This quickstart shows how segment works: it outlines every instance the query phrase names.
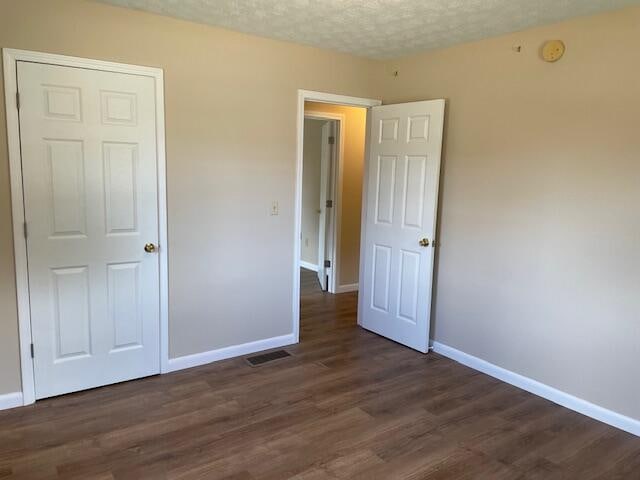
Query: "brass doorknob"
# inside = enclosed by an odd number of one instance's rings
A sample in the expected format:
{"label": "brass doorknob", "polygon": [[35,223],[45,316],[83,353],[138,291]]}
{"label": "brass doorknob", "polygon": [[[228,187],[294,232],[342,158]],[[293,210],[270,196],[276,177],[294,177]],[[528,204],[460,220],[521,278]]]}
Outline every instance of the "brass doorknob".
{"label": "brass doorknob", "polygon": [[421,240],[420,238],[419,245],[422,247],[428,247],[430,243],[428,238],[422,238]]}
{"label": "brass doorknob", "polygon": [[150,253],[154,253],[157,249],[157,247],[152,243],[146,243],[144,247],[145,252]]}

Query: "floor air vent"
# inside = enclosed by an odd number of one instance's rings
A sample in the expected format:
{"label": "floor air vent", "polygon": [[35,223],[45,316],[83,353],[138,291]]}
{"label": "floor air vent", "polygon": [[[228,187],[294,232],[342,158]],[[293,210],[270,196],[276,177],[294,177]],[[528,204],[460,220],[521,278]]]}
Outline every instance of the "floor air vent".
{"label": "floor air vent", "polygon": [[292,355],[284,350],[277,350],[275,351],[264,354],[257,355],[246,358],[247,362],[252,366],[258,366],[268,362],[287,357]]}

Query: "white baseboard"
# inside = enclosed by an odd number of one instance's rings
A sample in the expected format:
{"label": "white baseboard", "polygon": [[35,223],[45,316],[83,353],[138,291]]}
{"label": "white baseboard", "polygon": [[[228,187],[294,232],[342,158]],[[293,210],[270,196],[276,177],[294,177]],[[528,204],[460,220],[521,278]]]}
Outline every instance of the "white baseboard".
{"label": "white baseboard", "polygon": [[293,334],[289,334],[237,345],[231,346],[190,355],[169,359],[167,373],[188,368],[204,365],[212,362],[249,354],[261,351],[293,344],[297,343]]}
{"label": "white baseboard", "polygon": [[319,267],[316,265],[304,261],[300,261],[300,266],[303,268],[317,272]]}
{"label": "white baseboard", "polygon": [[640,437],[640,420],[635,419],[607,409],[532,379],[508,370],[438,342],[433,342],[433,351],[474,369],[551,401],[555,403]]}
{"label": "white baseboard", "polygon": [[0,410],[10,409],[24,405],[23,400],[23,396],[22,392],[11,392],[13,393],[0,394]]}
{"label": "white baseboard", "polygon": [[341,285],[336,288],[336,293],[345,293],[349,292],[358,291],[359,289],[359,285],[358,283],[355,283],[351,284]]}

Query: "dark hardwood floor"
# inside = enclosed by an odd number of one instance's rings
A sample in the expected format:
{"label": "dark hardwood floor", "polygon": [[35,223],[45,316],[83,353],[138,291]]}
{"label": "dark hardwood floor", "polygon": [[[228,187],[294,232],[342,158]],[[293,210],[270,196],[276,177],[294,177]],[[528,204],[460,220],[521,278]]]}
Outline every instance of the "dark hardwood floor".
{"label": "dark hardwood floor", "polygon": [[311,272],[303,273],[301,344],[286,348],[293,356],[251,368],[242,357],[178,372],[41,401],[33,406],[0,412],[0,479],[224,479],[228,480],[417,479],[640,479],[640,439],[561,407],[434,354],[422,355],[355,326],[357,298],[355,294],[332,295],[321,293]]}

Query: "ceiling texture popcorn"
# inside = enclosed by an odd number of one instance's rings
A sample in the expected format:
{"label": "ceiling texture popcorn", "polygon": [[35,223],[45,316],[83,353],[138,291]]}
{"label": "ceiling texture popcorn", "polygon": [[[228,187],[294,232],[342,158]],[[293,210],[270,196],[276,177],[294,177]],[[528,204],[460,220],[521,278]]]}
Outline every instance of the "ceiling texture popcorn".
{"label": "ceiling texture popcorn", "polygon": [[640,0],[321,0],[99,0],[105,3],[147,11],[191,21],[208,24],[251,34],[329,49],[376,59],[392,58],[517,31],[566,19],[639,4]]}

